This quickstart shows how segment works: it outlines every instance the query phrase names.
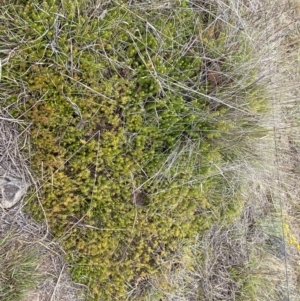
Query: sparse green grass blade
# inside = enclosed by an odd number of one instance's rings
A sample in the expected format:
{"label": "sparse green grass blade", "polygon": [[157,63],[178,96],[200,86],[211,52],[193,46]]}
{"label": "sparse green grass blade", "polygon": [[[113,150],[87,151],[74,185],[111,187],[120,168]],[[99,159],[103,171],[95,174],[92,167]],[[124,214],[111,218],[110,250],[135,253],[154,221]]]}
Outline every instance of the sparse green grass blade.
{"label": "sparse green grass blade", "polygon": [[23,299],[30,290],[34,288],[41,279],[40,273],[38,270],[39,260],[37,251],[27,244],[27,245],[18,240],[18,237],[12,233],[9,233],[8,235],[0,240],[0,264],[1,268],[0,273],[0,299],[4,301],[22,301]]}

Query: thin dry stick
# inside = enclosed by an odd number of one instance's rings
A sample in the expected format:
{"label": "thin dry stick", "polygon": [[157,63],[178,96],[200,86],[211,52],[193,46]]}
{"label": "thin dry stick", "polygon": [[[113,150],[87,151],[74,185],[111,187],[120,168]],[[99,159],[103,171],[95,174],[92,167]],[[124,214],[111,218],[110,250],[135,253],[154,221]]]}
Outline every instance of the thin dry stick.
{"label": "thin dry stick", "polygon": [[53,301],[55,296],[56,291],[58,286],[63,272],[65,267],[65,264],[64,264],[59,275],[58,279],[54,288],[51,296],[50,301]]}

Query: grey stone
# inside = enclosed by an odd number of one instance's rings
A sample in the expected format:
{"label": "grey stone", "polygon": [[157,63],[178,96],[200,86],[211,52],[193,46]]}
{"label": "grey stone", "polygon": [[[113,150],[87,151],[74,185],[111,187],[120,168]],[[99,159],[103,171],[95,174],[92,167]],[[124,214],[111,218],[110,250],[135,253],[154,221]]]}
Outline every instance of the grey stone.
{"label": "grey stone", "polygon": [[24,196],[25,195],[28,188],[28,184],[20,179],[5,175],[3,176],[4,175],[0,176],[0,206],[5,209],[8,209],[12,207],[18,203]]}
{"label": "grey stone", "polygon": [[5,184],[3,187],[3,197],[8,200],[12,200],[16,197],[15,196],[19,190],[19,187],[14,185],[9,184]]}

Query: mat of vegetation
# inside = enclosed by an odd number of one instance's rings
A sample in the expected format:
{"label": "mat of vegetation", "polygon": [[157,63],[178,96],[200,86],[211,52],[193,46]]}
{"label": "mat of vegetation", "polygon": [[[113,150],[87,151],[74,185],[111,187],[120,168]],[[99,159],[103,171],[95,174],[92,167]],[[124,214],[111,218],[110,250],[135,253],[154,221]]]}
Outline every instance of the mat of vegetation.
{"label": "mat of vegetation", "polygon": [[[62,243],[71,266],[74,280],[88,285],[91,290],[86,300],[125,300],[128,287],[134,286],[144,277],[177,267],[165,264],[176,252],[178,245],[187,243],[217,220],[227,224],[238,214],[243,205],[238,181],[230,182],[230,171],[225,179],[219,168],[238,159],[240,148],[247,147],[247,133],[260,133],[255,117],[265,113],[267,103],[259,86],[256,67],[246,64],[253,52],[241,30],[237,29],[234,35],[226,35],[230,25],[214,18],[214,7],[208,6],[206,11],[196,9],[190,1],[170,1],[170,4],[156,9],[141,5],[132,5],[122,1],[110,1],[98,6],[89,1],[48,0],[14,1],[1,8],[0,25],[0,56],[4,56],[0,89],[3,96],[1,103],[13,116],[26,122],[31,139],[30,158],[32,167],[41,183],[41,201],[33,195],[28,199],[27,209],[37,218],[46,218],[55,237]],[[141,292],[140,300],[146,300],[147,290]]]}

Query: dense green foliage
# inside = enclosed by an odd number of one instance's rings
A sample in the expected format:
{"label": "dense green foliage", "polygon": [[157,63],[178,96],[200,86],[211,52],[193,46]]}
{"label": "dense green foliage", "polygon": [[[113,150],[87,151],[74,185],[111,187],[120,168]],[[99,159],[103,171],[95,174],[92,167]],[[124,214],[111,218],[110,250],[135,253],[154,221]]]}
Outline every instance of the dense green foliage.
{"label": "dense green foliage", "polygon": [[[192,10],[185,1],[178,1],[173,8],[148,11],[132,7],[124,3],[113,3],[99,11],[87,1],[18,1],[1,16],[0,36],[6,33],[8,28],[10,45],[18,45],[3,68],[1,88],[6,91],[14,91],[6,96],[5,103],[14,116],[23,118],[30,123],[32,167],[42,182],[42,205],[53,233],[66,249],[74,278],[91,288],[88,300],[125,300],[127,285],[134,286],[138,279],[166,268],[162,264],[175,253],[178,241],[188,241],[218,219],[226,221],[238,212],[242,204],[236,188],[232,194],[221,194],[228,184],[217,168],[227,160],[233,160],[235,155],[223,147],[218,141],[238,129],[256,126],[243,118],[238,119],[233,113],[239,105],[238,113],[247,115],[262,110],[264,100],[259,98],[255,84],[240,90],[238,95],[228,96],[226,103],[218,100],[225,90],[237,87],[241,74],[234,78],[230,75],[233,60],[242,61],[247,59],[247,48],[233,50],[220,24],[210,25],[211,16]],[[45,216],[33,195],[29,200],[28,209],[41,219]],[[255,70],[251,70],[253,78],[248,78],[250,84],[255,78]],[[7,15],[15,15],[14,21]]]}

